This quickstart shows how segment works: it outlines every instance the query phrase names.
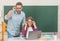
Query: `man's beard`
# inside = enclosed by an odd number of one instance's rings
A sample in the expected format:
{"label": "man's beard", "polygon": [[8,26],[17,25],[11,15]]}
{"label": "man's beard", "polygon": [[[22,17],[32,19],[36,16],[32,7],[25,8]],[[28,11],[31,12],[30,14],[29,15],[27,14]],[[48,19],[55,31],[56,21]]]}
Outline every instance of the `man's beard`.
{"label": "man's beard", "polygon": [[20,12],[22,11],[17,11],[18,14],[22,13]]}

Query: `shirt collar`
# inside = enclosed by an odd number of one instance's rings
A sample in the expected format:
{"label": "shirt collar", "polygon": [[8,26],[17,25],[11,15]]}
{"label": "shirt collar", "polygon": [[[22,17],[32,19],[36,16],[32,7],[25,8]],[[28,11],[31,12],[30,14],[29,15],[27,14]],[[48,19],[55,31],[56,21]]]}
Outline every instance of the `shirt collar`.
{"label": "shirt collar", "polygon": [[[17,11],[14,11],[16,15],[17,13],[18,15]],[[21,10],[21,12],[20,15],[22,12]]]}

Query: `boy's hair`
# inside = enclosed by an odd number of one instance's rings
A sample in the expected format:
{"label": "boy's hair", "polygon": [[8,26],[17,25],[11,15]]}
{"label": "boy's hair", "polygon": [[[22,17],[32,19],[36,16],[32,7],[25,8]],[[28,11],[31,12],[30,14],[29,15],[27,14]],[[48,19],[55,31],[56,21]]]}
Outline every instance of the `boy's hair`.
{"label": "boy's hair", "polygon": [[27,22],[30,18],[33,22],[33,19],[30,15],[27,19]]}

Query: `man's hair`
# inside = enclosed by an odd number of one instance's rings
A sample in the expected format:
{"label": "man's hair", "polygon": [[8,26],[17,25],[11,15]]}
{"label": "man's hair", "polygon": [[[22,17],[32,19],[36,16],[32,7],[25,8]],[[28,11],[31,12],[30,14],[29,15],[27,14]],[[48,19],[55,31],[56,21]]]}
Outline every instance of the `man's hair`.
{"label": "man's hair", "polygon": [[22,6],[24,5],[20,2],[17,2],[16,5],[20,5]]}

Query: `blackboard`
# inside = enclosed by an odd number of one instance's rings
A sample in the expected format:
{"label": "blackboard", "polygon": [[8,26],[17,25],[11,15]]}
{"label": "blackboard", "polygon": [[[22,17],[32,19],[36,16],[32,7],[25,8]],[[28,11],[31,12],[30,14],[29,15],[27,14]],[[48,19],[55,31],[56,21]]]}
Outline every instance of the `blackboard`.
{"label": "blackboard", "polygon": [[[26,16],[26,18],[30,16],[32,16],[35,21],[39,31],[40,30],[43,32],[57,32],[58,30],[58,6],[23,6],[23,10],[21,11],[24,11]],[[4,6],[4,17],[8,12],[8,11],[12,9],[13,6]],[[7,21],[5,19],[4,21],[7,23]],[[23,27],[21,27],[20,32],[22,28]]]}

